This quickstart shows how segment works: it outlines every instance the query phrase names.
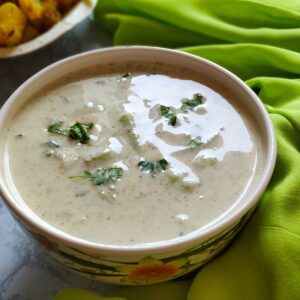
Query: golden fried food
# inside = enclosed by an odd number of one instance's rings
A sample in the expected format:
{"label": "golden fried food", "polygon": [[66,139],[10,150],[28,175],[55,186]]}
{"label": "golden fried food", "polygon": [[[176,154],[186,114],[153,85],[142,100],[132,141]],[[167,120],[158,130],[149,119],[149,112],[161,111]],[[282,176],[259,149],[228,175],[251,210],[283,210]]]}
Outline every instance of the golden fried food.
{"label": "golden fried food", "polygon": [[58,4],[56,0],[19,0],[19,4],[22,9],[26,15],[33,25],[43,31],[48,29],[51,27],[61,19],[61,14],[58,8]]}
{"label": "golden fried food", "polygon": [[19,0],[19,4],[21,8],[26,15],[27,17],[33,24],[38,23],[38,21],[42,18],[43,10],[43,2],[39,0]]}
{"label": "golden fried food", "polygon": [[43,3],[43,17],[41,21],[41,26],[43,30],[46,30],[53,26],[53,25],[61,20],[61,14],[59,10],[58,9],[58,4],[56,0],[44,0]]}
{"label": "golden fried food", "polygon": [[22,40],[21,42],[23,43],[31,40],[35,38],[40,34],[38,30],[38,29],[33,26],[29,24],[28,23],[24,30]]}
{"label": "golden fried food", "polygon": [[0,6],[5,3],[11,2],[12,3],[17,4],[18,1],[16,0],[0,0]]}
{"label": "golden fried food", "polygon": [[0,0],[0,46],[14,46],[22,42],[26,42],[36,37],[40,34],[47,30],[62,19],[62,17],[80,0]]}
{"label": "golden fried food", "polygon": [[61,12],[62,11],[64,13],[68,11],[78,3],[78,0],[57,0],[58,2],[58,6]]}
{"label": "golden fried food", "polygon": [[8,2],[0,6],[0,46],[12,46],[16,45],[21,42],[23,34],[27,21],[25,15],[20,8],[13,3]]}

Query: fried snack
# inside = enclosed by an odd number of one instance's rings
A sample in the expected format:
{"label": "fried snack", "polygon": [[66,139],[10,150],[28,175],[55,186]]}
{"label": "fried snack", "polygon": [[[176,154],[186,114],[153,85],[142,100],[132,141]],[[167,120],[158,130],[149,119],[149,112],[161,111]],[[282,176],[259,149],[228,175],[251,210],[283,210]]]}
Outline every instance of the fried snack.
{"label": "fried snack", "polygon": [[43,12],[43,8],[42,1],[38,0],[19,0],[19,5],[23,11],[26,15],[29,20],[34,24],[38,24],[39,20],[41,20]]}
{"label": "fried snack", "polygon": [[64,13],[65,13],[71,9],[73,7],[80,1],[78,0],[57,0],[59,9]]}
{"label": "fried snack", "polygon": [[60,21],[64,15],[81,0],[0,0],[0,47],[4,46],[8,47],[17,45],[21,43],[27,42],[33,39],[47,30]]}
{"label": "fried snack", "polygon": [[39,30],[44,31],[50,28],[56,23],[61,20],[61,14],[58,9],[58,3],[54,0],[19,0],[19,4],[22,9],[25,13],[28,18],[34,26],[38,28]]}
{"label": "fried snack", "polygon": [[12,3],[17,4],[18,1],[16,0],[0,0],[0,6],[5,3],[11,2]]}
{"label": "fried snack", "polygon": [[37,28],[36,28],[29,24],[28,23],[24,30],[22,40],[21,42],[23,43],[31,40],[35,38],[40,34]]}
{"label": "fried snack", "polygon": [[25,15],[20,8],[13,3],[9,2],[0,5],[0,46],[12,46],[16,45],[21,42],[23,34],[27,21]]}
{"label": "fried snack", "polygon": [[53,26],[53,25],[61,20],[61,14],[59,10],[58,9],[58,2],[55,0],[44,0],[43,3],[43,17],[41,21],[41,25],[43,30],[46,30]]}

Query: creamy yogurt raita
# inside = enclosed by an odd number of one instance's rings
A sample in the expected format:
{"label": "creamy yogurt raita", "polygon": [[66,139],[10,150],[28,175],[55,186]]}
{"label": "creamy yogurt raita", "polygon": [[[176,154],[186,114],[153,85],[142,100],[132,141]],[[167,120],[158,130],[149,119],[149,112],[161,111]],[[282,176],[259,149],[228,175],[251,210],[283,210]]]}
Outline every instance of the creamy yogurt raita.
{"label": "creamy yogurt raita", "polygon": [[201,228],[221,216],[241,200],[249,187],[256,172],[260,140],[254,122],[237,103],[199,82],[189,79],[187,75],[174,67],[161,65],[159,70],[144,69],[132,66],[122,67],[122,73],[103,68],[100,75],[83,76],[75,75],[42,91],[21,108],[6,130],[5,147],[9,155],[7,168],[21,197],[34,212],[47,222],[69,234],[91,241],[104,244],[123,245],[161,241],[176,238]]}

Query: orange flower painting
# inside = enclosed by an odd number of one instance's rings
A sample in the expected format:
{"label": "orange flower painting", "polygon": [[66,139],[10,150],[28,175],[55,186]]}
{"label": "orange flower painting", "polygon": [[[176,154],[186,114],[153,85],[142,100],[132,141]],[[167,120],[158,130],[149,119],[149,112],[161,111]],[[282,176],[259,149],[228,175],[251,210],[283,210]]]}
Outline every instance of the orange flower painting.
{"label": "orange flower painting", "polygon": [[[151,257],[147,257],[142,259],[138,265],[134,266],[126,267],[128,274],[128,279],[133,281],[142,282],[154,282],[158,281],[167,280],[171,278],[178,273],[180,267],[186,263],[186,259],[173,262],[165,263],[162,261],[155,259]],[[124,272],[126,270],[122,268]]]}

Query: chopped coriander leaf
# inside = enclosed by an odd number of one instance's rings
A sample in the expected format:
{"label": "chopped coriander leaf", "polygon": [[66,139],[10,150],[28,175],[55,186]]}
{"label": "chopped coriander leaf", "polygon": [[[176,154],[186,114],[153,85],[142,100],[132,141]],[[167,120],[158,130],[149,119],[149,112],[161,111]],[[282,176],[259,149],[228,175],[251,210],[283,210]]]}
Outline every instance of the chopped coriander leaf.
{"label": "chopped coriander leaf", "polygon": [[138,166],[143,170],[141,171],[146,172],[153,173],[154,171],[154,163],[152,162],[144,161],[140,161],[138,164]]}
{"label": "chopped coriander leaf", "polygon": [[190,149],[194,149],[195,148],[203,143],[200,137],[199,136],[195,138],[190,140],[187,144]]}
{"label": "chopped coriander leaf", "polygon": [[80,191],[82,192],[77,192],[75,195],[75,197],[81,197],[85,196],[88,192],[89,191]]}
{"label": "chopped coriander leaf", "polygon": [[62,126],[63,126],[63,122],[58,122],[53,124],[48,127],[48,132],[55,133],[63,135],[68,135],[68,132],[65,130],[64,130]]}
{"label": "chopped coriander leaf", "polygon": [[21,134],[17,134],[16,137],[17,139],[21,139],[25,136],[24,135],[22,132]]}
{"label": "chopped coriander leaf", "polygon": [[142,161],[141,160],[138,164],[138,167],[140,167],[142,171],[150,174],[154,177],[155,173],[165,171],[167,168],[168,164],[167,160],[163,159],[160,160],[156,162]]}
{"label": "chopped coriander leaf", "polygon": [[46,142],[41,145],[52,149],[59,148],[61,146],[60,143],[55,140],[50,140]]}
{"label": "chopped coriander leaf", "polygon": [[195,94],[193,97],[193,99],[189,100],[186,101],[182,103],[181,109],[183,112],[187,112],[188,110],[192,110],[199,105],[203,103],[203,96],[199,94]]}
{"label": "chopped coriander leaf", "polygon": [[126,78],[130,76],[131,74],[127,72],[122,76],[122,78]]}
{"label": "chopped coriander leaf", "polygon": [[64,100],[65,103],[69,103],[71,101],[70,98],[69,98],[66,96],[60,96],[60,98]]}
{"label": "chopped coriander leaf", "polygon": [[77,122],[73,125],[68,130],[64,130],[63,127],[63,122],[58,122],[53,124],[48,127],[48,132],[55,133],[67,136],[79,142],[83,143],[83,144],[88,142],[90,138],[88,134],[87,133],[88,130],[92,128],[94,124],[93,123],[83,124],[79,122]]}
{"label": "chopped coriander leaf", "polygon": [[169,124],[173,126],[177,125],[176,124],[177,118],[175,114],[171,112],[171,111],[170,107],[164,106],[165,105],[160,105],[160,111],[161,115],[167,118],[168,120],[169,118]]}
{"label": "chopped coriander leaf", "polygon": [[159,160],[159,161],[155,163],[155,169],[160,170],[158,171],[163,171],[167,169],[168,163],[165,159],[163,159]]}
{"label": "chopped coriander leaf", "polygon": [[86,143],[88,142],[90,138],[88,134],[87,135],[87,131],[93,127],[93,123],[86,124],[82,124],[78,122],[77,122],[72,126],[70,127],[69,132],[69,137],[82,143]]}
{"label": "chopped coriander leaf", "polygon": [[169,125],[175,126],[176,125],[177,117],[175,115],[171,115],[169,119],[170,119],[169,123],[171,124]]}
{"label": "chopped coriander leaf", "polygon": [[112,167],[110,168],[99,168],[93,172],[86,171],[85,170],[83,175],[75,176],[71,176],[68,178],[73,179],[86,179],[90,178],[92,181],[94,185],[98,185],[106,183],[111,180],[115,181],[120,178],[123,174],[123,169],[119,167]]}

